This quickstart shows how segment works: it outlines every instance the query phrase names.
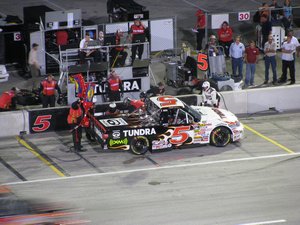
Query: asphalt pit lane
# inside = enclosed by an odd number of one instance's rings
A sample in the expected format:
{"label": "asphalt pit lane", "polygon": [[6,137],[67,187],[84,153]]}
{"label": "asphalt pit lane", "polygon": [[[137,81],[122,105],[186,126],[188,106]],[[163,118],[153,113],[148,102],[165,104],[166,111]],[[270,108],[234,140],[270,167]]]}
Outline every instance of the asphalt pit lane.
{"label": "asphalt pit lane", "polygon": [[123,164],[127,164],[125,165],[131,164],[137,161],[138,160],[143,160],[146,158],[143,156],[139,157],[134,157],[130,159],[123,162]]}
{"label": "asphalt pit lane", "polygon": [[162,183],[157,181],[156,181],[152,181],[147,183],[150,185],[160,185]]}

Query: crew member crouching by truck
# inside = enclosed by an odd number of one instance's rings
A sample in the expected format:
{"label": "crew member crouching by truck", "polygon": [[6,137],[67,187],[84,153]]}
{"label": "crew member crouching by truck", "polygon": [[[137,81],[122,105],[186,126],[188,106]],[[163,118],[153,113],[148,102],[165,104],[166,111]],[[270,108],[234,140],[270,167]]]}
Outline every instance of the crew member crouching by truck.
{"label": "crew member crouching by truck", "polygon": [[74,147],[74,151],[77,152],[83,151],[81,148],[82,129],[81,120],[82,122],[83,114],[83,109],[82,111],[80,100],[73,102],[69,111],[69,114],[67,118],[67,121],[70,126],[72,130],[71,129],[72,134]]}
{"label": "crew member crouching by truck", "polygon": [[220,99],[221,99],[220,95],[215,89],[211,87],[209,82],[207,81],[205,81],[202,86],[202,89],[203,105],[206,106],[218,108],[219,107]]}
{"label": "crew member crouching by truck", "polygon": [[3,92],[0,97],[0,111],[4,111],[15,110],[16,108],[16,98],[17,88],[13,87],[10,91]]}

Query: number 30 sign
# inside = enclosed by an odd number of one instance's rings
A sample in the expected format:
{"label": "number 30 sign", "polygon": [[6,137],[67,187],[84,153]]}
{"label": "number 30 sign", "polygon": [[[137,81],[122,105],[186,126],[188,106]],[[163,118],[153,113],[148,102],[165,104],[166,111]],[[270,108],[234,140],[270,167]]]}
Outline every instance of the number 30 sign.
{"label": "number 30 sign", "polygon": [[246,21],[250,20],[250,12],[239,12],[238,15],[238,21]]}

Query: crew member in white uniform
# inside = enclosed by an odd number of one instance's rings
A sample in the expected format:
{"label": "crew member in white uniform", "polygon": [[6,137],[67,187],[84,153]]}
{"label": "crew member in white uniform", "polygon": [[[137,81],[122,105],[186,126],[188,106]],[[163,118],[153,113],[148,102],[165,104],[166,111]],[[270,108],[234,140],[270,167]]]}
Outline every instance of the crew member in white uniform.
{"label": "crew member in white uniform", "polygon": [[205,81],[202,86],[202,90],[203,104],[206,106],[212,106],[218,109],[220,100],[220,95],[214,88],[210,87],[210,83],[207,81]]}

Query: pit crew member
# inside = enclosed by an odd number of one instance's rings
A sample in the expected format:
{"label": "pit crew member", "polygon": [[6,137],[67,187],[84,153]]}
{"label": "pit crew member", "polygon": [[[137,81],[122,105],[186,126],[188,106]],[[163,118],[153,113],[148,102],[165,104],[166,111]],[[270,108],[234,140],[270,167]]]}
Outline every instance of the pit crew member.
{"label": "pit crew member", "polygon": [[80,100],[73,102],[69,111],[69,114],[67,118],[67,121],[71,128],[72,135],[74,147],[74,151],[77,152],[83,151],[81,148],[82,129],[81,123],[83,116],[83,111],[82,109]]}
{"label": "pit crew member", "polygon": [[219,106],[220,99],[220,95],[214,88],[210,87],[210,83],[207,81],[205,81],[202,86],[202,93],[203,101],[203,105],[208,106],[214,107],[218,108]]}
{"label": "pit crew member", "polygon": [[10,91],[3,92],[0,97],[0,111],[4,111],[15,110],[16,108],[16,98],[17,88],[13,87]]}
{"label": "pit crew member", "polygon": [[108,82],[108,95],[109,101],[120,101],[121,97],[121,93],[123,95],[122,81],[117,73],[113,70],[112,70],[109,77]]}
{"label": "pit crew member", "polygon": [[55,89],[56,89],[60,97],[61,95],[61,91],[56,80],[54,79],[52,74],[48,74],[46,79],[41,82],[40,85],[39,92],[42,93],[42,102],[43,108],[47,108],[49,104],[50,106],[51,107],[55,107]]}

